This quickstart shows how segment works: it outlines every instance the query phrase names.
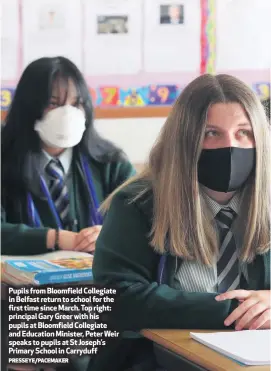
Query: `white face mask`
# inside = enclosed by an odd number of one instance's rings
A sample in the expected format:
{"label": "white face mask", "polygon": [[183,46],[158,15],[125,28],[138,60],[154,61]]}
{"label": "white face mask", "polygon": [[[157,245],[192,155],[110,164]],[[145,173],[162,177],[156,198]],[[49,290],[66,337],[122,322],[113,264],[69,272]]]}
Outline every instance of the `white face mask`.
{"label": "white face mask", "polygon": [[36,121],[34,128],[37,131],[40,138],[46,145],[56,148],[66,148],[73,147],[78,144],[81,140],[85,129],[85,117],[83,112],[79,109],[75,107],[69,105],[65,105],[54,109],[46,113],[40,121]]}

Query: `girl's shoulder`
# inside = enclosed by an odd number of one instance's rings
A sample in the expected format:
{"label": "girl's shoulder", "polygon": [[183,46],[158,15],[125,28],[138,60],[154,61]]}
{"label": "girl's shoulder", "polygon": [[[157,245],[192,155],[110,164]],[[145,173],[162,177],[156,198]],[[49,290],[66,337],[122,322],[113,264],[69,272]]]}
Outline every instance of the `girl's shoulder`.
{"label": "girl's shoulder", "polygon": [[117,192],[113,198],[117,199],[123,203],[128,204],[132,204],[143,213],[150,221],[153,217],[153,192],[150,184],[147,180],[141,179],[136,179],[122,188]]}
{"label": "girl's shoulder", "polygon": [[122,184],[136,174],[135,168],[134,167],[127,158],[123,157],[109,160],[104,159],[98,160],[88,155],[86,158],[91,170],[98,172],[103,181],[107,186],[109,195],[112,192]]}

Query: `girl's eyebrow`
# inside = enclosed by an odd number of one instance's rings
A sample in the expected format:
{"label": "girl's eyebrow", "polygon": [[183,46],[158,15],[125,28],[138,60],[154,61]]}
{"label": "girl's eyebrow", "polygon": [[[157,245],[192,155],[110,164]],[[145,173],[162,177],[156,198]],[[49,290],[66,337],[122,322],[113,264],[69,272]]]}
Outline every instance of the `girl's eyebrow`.
{"label": "girl's eyebrow", "polygon": [[242,123],[238,124],[238,126],[252,127],[251,126],[251,124],[247,122]]}
{"label": "girl's eyebrow", "polygon": [[218,129],[221,127],[212,124],[208,124],[207,123],[206,128]]}
{"label": "girl's eyebrow", "polygon": [[[246,123],[244,122],[245,123],[240,123],[239,122],[238,127],[247,127],[251,128],[251,124],[247,122]],[[217,126],[213,124],[207,124],[206,127],[207,128],[221,129],[221,127],[219,126]]]}

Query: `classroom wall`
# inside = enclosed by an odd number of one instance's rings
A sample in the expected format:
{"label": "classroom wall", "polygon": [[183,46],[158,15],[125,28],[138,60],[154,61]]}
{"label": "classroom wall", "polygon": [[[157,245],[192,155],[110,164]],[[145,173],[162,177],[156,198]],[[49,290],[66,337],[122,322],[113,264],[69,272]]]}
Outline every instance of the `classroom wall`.
{"label": "classroom wall", "polygon": [[148,155],[158,135],[161,128],[167,118],[161,117],[163,118],[136,118],[114,119],[99,119],[94,122],[99,133],[116,144],[124,150],[132,163],[139,165],[144,163],[148,159]]}
{"label": "classroom wall", "polygon": [[[2,0],[3,5],[2,44],[2,59],[1,116],[3,121],[13,94],[9,90],[14,89],[23,69],[29,61],[41,56],[61,54],[71,58],[83,72],[96,104],[95,114],[97,118],[95,124],[99,132],[122,148],[134,164],[141,164],[147,159],[149,151],[156,139],[175,98],[187,84],[201,73],[229,73],[239,78],[248,84],[262,100],[270,95],[271,48],[269,46],[271,0],[186,0],[176,1],[184,7],[184,23],[172,26],[159,24],[159,11],[167,4],[177,3],[171,0],[132,0],[128,1],[110,0],[110,7],[107,2],[100,0],[71,0],[65,4],[60,0]],[[96,23],[101,15],[107,16],[123,14],[129,15],[129,33],[122,35],[99,35],[96,29]],[[50,29],[47,17],[54,10],[58,27]],[[135,103],[128,103],[134,89],[140,99]],[[167,98],[158,92],[167,91]],[[78,36],[70,39],[70,32]],[[137,60],[137,68],[133,63]],[[65,24],[70,26],[61,28]]]}

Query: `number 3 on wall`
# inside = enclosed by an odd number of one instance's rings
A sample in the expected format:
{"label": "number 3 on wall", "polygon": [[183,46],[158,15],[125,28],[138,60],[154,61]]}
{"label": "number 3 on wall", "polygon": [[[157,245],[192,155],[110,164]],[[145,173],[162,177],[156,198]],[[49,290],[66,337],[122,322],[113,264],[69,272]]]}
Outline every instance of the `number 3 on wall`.
{"label": "number 3 on wall", "polygon": [[7,110],[9,107],[11,103],[13,94],[13,90],[9,89],[1,89],[1,110]]}

